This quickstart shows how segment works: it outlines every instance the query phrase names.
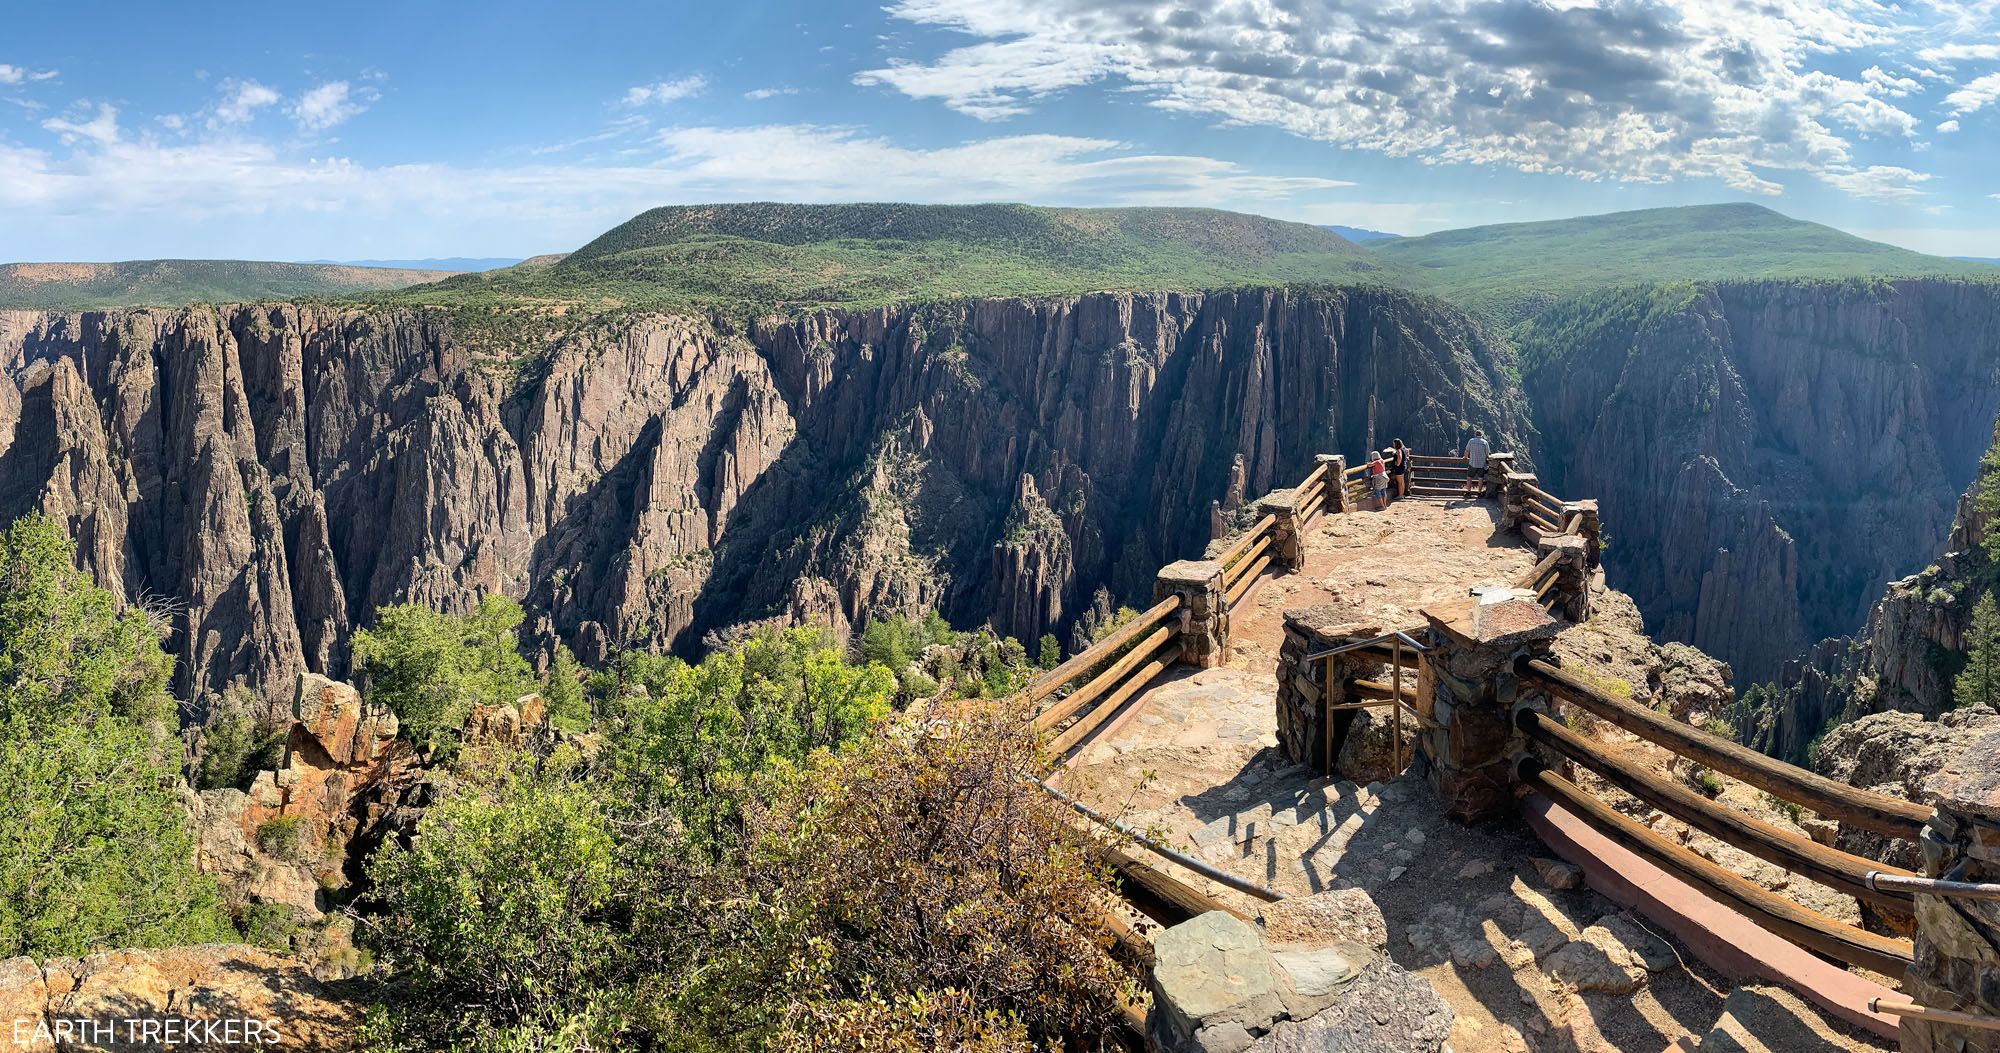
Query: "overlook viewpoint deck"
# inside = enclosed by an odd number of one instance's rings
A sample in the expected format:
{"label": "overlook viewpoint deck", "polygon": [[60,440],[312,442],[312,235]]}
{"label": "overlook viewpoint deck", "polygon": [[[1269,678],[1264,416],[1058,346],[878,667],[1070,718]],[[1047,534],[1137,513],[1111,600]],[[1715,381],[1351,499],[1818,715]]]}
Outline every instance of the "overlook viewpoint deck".
{"label": "overlook viewpoint deck", "polygon": [[1666,1049],[1729,1024],[1777,1049],[1860,1050],[1897,1038],[1897,1018],[1873,1011],[1871,999],[1892,1000],[1911,958],[1911,942],[1861,928],[1863,903],[1909,922],[1909,895],[1874,891],[1862,869],[1910,875],[1813,842],[1795,804],[1893,838],[1913,839],[1929,811],[1770,761],[1658,712],[1661,658],[1629,600],[1602,584],[1594,502],[1560,502],[1497,454],[1480,499],[1459,498],[1448,477],[1380,511],[1364,507],[1342,462],[1326,457],[1298,488],[1266,497],[1255,526],[1211,546],[1209,558],[1162,569],[1153,608],[1029,689],[1064,765],[1047,781],[1176,865],[1119,869],[1186,915],[1218,909],[1252,919],[1279,899],[1359,887],[1379,906],[1394,963],[1428,980],[1453,1010],[1453,1049]]}

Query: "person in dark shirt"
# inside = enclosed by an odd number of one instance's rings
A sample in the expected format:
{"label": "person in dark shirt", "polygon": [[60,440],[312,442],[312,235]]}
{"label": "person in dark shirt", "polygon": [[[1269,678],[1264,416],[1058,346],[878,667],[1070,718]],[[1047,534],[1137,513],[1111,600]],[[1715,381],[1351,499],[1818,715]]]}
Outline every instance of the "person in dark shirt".
{"label": "person in dark shirt", "polygon": [[1399,498],[1407,497],[1411,464],[1411,452],[1400,438],[1393,439],[1388,466],[1394,497]]}

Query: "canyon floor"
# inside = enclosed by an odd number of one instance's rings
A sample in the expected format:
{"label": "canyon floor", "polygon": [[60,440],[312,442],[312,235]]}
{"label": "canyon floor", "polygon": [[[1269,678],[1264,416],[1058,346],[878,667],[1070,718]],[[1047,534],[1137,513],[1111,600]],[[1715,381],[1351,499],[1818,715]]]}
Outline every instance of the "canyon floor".
{"label": "canyon floor", "polygon": [[[1061,778],[1070,791],[1210,862],[1294,897],[1343,886],[1365,889],[1381,909],[1395,962],[1430,982],[1455,1011],[1450,1047],[1459,1053],[1666,1050],[1684,1039],[1706,1049],[1763,1049],[1825,1052],[1892,1048],[1830,1022],[1788,991],[1761,985],[1739,987],[1701,963],[1638,917],[1588,889],[1518,821],[1473,828],[1450,821],[1422,781],[1407,775],[1365,785],[1329,780],[1287,760],[1278,748],[1273,700],[1283,610],[1326,604],[1352,605],[1360,619],[1395,627],[1420,624],[1424,605],[1465,596],[1472,586],[1506,583],[1535,564],[1535,554],[1498,529],[1498,509],[1485,502],[1405,500],[1384,511],[1323,517],[1310,525],[1305,568],[1263,580],[1234,612],[1230,660],[1220,668],[1165,673],[1079,753]],[[1679,709],[1725,687],[1660,683],[1661,651],[1645,638],[1629,599],[1601,591],[1591,620],[1567,630],[1557,644],[1566,661]],[[1680,830],[1684,843],[1819,909],[1853,920],[1854,903],[1837,896]],[[1772,809],[1745,787],[1731,784],[1724,801],[1773,820]],[[1256,901],[1209,882],[1208,892],[1254,913]],[[1625,798],[1617,804],[1658,828],[1670,821]],[[1594,727],[1597,737],[1619,739],[1616,729]]]}

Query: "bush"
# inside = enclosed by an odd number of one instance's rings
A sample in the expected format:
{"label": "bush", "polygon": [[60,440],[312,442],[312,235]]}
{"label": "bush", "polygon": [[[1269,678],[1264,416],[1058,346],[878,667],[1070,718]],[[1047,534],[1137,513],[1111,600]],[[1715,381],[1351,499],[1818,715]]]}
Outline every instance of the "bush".
{"label": "bush", "polygon": [[792,959],[800,977],[785,1019],[794,1026],[857,1017],[876,1027],[898,1019],[912,1037],[941,1024],[955,1037],[1024,1035],[1040,1044],[1088,1043],[1108,1037],[1120,1021],[1119,997],[1137,997],[1133,979],[1102,950],[1110,939],[1101,910],[1111,882],[1062,805],[1031,785],[1041,760],[1023,714],[990,706],[952,722],[901,721],[817,766],[756,815],[753,883],[795,905]]}
{"label": "bush", "polygon": [[299,923],[289,907],[273,903],[254,903],[245,908],[240,924],[245,941],[274,951],[287,952],[292,949],[292,940],[299,930]]}
{"label": "bush", "polygon": [[524,617],[519,604],[502,596],[488,594],[468,616],[452,616],[409,603],[378,609],[374,627],[355,632],[352,649],[354,668],[370,701],[385,705],[398,717],[403,735],[417,743],[438,743],[443,734],[460,729],[473,704],[510,704],[536,687],[529,665],[519,652],[516,632]]}
{"label": "bush", "polygon": [[732,837],[750,777],[772,765],[798,765],[815,751],[851,742],[888,711],[896,681],[886,668],[872,663],[858,667],[844,663],[840,651],[818,630],[796,629],[759,637],[731,651],[713,654],[698,665],[636,652],[621,655],[612,675],[600,680],[597,690],[609,696],[608,763],[621,808],[643,813],[662,808],[674,815],[700,849],[715,849]]}
{"label": "bush", "polygon": [[297,816],[280,815],[269,818],[260,824],[255,832],[255,839],[261,851],[283,861],[295,863],[305,862],[309,858],[308,847],[309,835],[304,818]]}
{"label": "bush", "polygon": [[119,611],[114,598],[73,567],[73,548],[60,527],[46,517],[30,514],[0,532],[0,957],[78,955],[112,947],[146,947],[231,939],[235,936],[213,880],[193,868],[194,842],[175,790],[182,752],[164,724],[174,707],[165,689],[172,665],[149,618],[135,607]]}
{"label": "bush", "polygon": [[1711,770],[1704,768],[1698,768],[1692,774],[1692,781],[1695,788],[1705,795],[1711,798],[1719,796],[1725,788],[1725,784],[1721,777]]}
{"label": "bush", "polygon": [[620,959],[611,915],[614,894],[626,886],[611,825],[598,798],[582,786],[510,770],[492,785],[464,788],[425,812],[408,847],[388,844],[369,861],[370,903],[380,911],[366,920],[370,944],[405,998],[404,1025],[439,1045],[524,1026],[560,1028],[615,977]]}
{"label": "bush", "polygon": [[282,758],[288,728],[284,725],[259,721],[251,712],[252,703],[246,692],[232,691],[222,696],[198,737],[198,758],[191,781],[200,790],[223,788],[247,789],[258,771],[275,768]]}

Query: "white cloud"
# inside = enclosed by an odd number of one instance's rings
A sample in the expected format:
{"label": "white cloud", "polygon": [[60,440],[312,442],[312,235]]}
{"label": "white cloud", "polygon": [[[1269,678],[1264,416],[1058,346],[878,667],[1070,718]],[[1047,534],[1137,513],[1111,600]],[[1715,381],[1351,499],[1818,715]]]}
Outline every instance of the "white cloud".
{"label": "white cloud", "polygon": [[288,111],[303,131],[318,132],[337,126],[364,111],[370,100],[354,90],[347,81],[332,81],[317,86],[304,93]]}
{"label": "white cloud", "polygon": [[1960,61],[2000,61],[2000,43],[1956,43],[1922,48],[1917,51],[1917,58],[1928,63],[1950,65]]}
{"label": "white cloud", "polygon": [[2000,100],[2000,73],[1991,73],[1978,77],[1945,97],[1945,104],[1951,107],[1954,115],[1963,115],[1976,112]]}
{"label": "white cloud", "polygon": [[58,75],[58,71],[52,69],[39,71],[0,63],[0,85],[12,86],[28,82],[35,82],[51,79]]}
{"label": "white cloud", "polygon": [[1936,132],[1947,134],[1960,131],[1960,122],[1956,119],[1948,119],[1936,125]]}
{"label": "white cloud", "polygon": [[104,147],[120,142],[120,132],[117,122],[117,108],[107,104],[99,104],[94,117],[89,119],[53,118],[44,121],[42,127],[57,134],[65,144],[87,141]]}
{"label": "white cloud", "polygon": [[[554,248],[572,247],[645,208],[676,202],[777,199],[811,202],[906,200],[949,202],[1022,200],[1056,204],[1164,204],[1236,207],[1290,215],[1316,210],[1348,216],[1342,179],[1262,173],[1207,156],[1142,153],[1114,139],[1055,135],[999,136],[935,148],[911,148],[851,128],[790,124],[749,127],[682,127],[656,132],[643,159],[615,165],[539,163],[512,167],[464,167],[438,164],[368,165],[339,157],[304,160],[228,129],[196,141],[128,140],[116,135],[115,110],[100,112],[104,136],[90,135],[83,124],[61,122],[72,143],[68,151],[17,149],[0,140],[0,213],[10,216],[9,237],[16,254],[42,250],[73,257],[102,242],[105,256],[217,254],[291,259],[316,228],[326,240],[352,245],[362,237],[422,238],[501,250],[500,236]],[[186,245],[190,225],[260,240],[226,245]],[[813,165],[773,165],[772,157],[815,157]],[[246,225],[212,220],[267,219]]]}
{"label": "white cloud", "polygon": [[793,87],[756,88],[744,93],[744,98],[751,100],[763,100],[780,96],[786,96],[799,94],[799,89]]}
{"label": "white cloud", "polygon": [[1820,173],[1819,178],[1831,186],[1858,197],[1883,201],[1896,201],[1923,195],[1918,185],[1933,178],[1927,174],[1896,166],[1877,165],[1848,171],[1829,171]]}
{"label": "white cloud", "polygon": [[676,79],[659,81],[648,85],[637,86],[629,89],[623,99],[624,104],[628,106],[662,105],[701,94],[708,87],[708,79],[698,74]]}
{"label": "white cloud", "polygon": [[[1906,50],[1929,28],[1902,7],[1874,0],[1633,0],[1616,4],[1575,0],[1336,0],[1308,5],[1258,0],[901,0],[888,9],[895,18],[976,38],[925,61],[898,59],[854,77],[988,121],[1018,116],[1056,93],[1091,85],[1134,92],[1159,109],[1237,124],[1267,126],[1345,147],[1433,161],[1503,166],[1529,172],[1644,183],[1711,177],[1742,191],[1777,194],[1779,173],[1796,170],[1874,194],[1885,187],[1855,159],[1859,136],[1912,140],[1924,122],[1895,101],[1921,91],[1918,82],[1876,65],[1856,78],[1827,72],[1826,57]],[[1968,48],[1942,41],[1933,62],[1972,53]]]}
{"label": "white cloud", "polygon": [[212,113],[211,125],[232,125],[245,123],[254,117],[257,110],[277,103],[281,99],[277,92],[255,81],[225,80],[220,87],[224,97],[216,105]]}

